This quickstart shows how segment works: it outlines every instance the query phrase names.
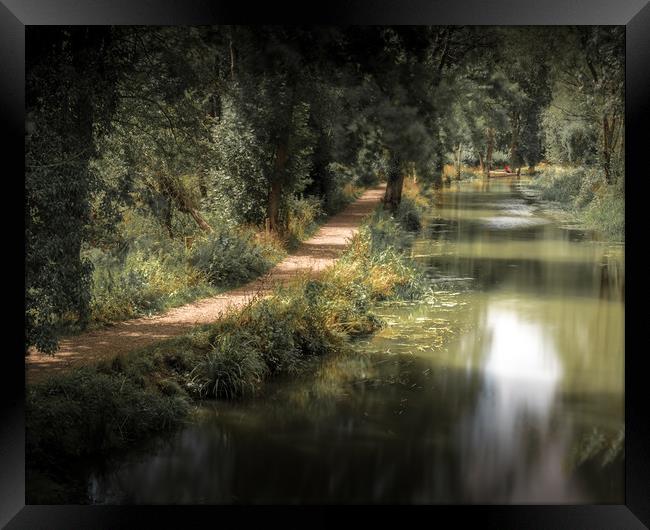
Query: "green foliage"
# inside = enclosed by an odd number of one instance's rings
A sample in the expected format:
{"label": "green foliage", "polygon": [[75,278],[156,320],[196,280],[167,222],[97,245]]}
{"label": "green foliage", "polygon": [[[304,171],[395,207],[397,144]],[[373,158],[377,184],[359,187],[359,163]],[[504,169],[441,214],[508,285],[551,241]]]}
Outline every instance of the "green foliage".
{"label": "green foliage", "polygon": [[189,266],[187,253],[183,241],[170,239],[164,235],[164,229],[148,216],[129,213],[117,227],[118,246],[109,246],[106,251],[93,246],[83,251],[83,255],[93,263],[93,280],[91,292],[91,321],[98,323],[112,322],[156,313],[192,300],[199,296],[206,296],[214,292],[201,273]]}
{"label": "green foliage", "polygon": [[625,199],[623,181],[609,186],[601,169],[596,167],[549,167],[540,172],[533,182],[535,187],[541,191],[540,198],[558,203],[576,215],[577,219],[587,227],[598,231],[609,240],[618,241],[624,241],[625,235]]}
{"label": "green foliage", "polygon": [[254,339],[247,334],[235,332],[231,334],[218,337],[210,350],[191,372],[191,382],[202,396],[231,399],[255,392],[257,384],[261,382],[266,368],[259,351],[255,347]]}
{"label": "green foliage", "polygon": [[625,240],[625,199],[624,194],[615,184],[607,187],[606,191],[601,195],[596,196],[584,209],[581,213],[582,219],[588,227],[592,228],[601,232],[607,239],[621,242]]}
{"label": "green foliage", "polygon": [[288,245],[291,247],[310,236],[318,226],[318,221],[324,218],[325,214],[321,202],[318,198],[313,197],[296,198],[292,197],[287,200],[287,234],[290,240]]}
{"label": "green foliage", "polygon": [[567,116],[567,111],[561,110],[573,103],[570,95],[556,92],[554,102],[543,112],[543,128],[545,136],[544,140],[547,161],[558,164],[592,164],[597,161],[598,129],[591,123]]}
{"label": "green foliage", "polygon": [[541,190],[540,199],[561,203],[568,206],[573,206],[576,199],[582,188],[583,180],[585,177],[585,168],[572,168],[552,167],[544,170],[536,177],[535,184]]}
{"label": "green foliage", "polygon": [[57,458],[83,457],[91,454],[102,453],[125,447],[134,441],[152,433],[171,428],[190,411],[186,394],[166,396],[140,385],[130,377],[119,373],[102,373],[93,368],[84,367],[72,370],[68,373],[52,377],[46,382],[29,388],[26,397],[26,410],[27,426],[26,449],[30,459],[30,465],[44,464]]}
{"label": "green foliage", "polygon": [[57,322],[67,314],[74,314],[83,326],[87,321],[91,264],[80,256],[80,250],[90,216],[90,198],[97,187],[97,176],[90,170],[88,162],[95,154],[95,139],[105,132],[114,104],[113,86],[114,76],[104,70],[107,62],[106,47],[110,41],[109,32],[104,28],[90,34],[79,28],[49,27],[39,31],[40,39],[34,40],[36,29],[26,32],[31,44],[27,48],[25,165],[25,230],[26,242],[25,329],[26,349],[34,345],[43,351],[52,352],[57,349]]}
{"label": "green foliage", "polygon": [[277,259],[277,249],[262,246],[254,240],[254,234],[249,231],[243,231],[236,232],[219,230],[207,235],[193,246],[189,259],[189,264],[204,274],[207,281],[213,285],[222,287],[238,285],[258,276],[267,271]]}
{"label": "green foliage", "polygon": [[[222,222],[241,223],[262,223],[266,215],[266,205],[268,190],[268,177],[272,169],[272,148],[265,125],[256,123],[264,119],[269,120],[268,111],[264,103],[250,100],[242,101],[234,97],[222,97],[221,117],[212,128],[214,165],[208,172],[209,187],[206,202],[207,209],[217,212]],[[265,97],[265,84],[261,82],[256,100]]]}
{"label": "green foliage", "polygon": [[415,201],[409,197],[403,197],[401,202],[395,214],[396,219],[407,231],[417,231],[421,229],[422,225],[421,219],[422,211]]}
{"label": "green foliage", "polygon": [[493,152],[492,161],[492,168],[497,169],[503,167],[510,162],[509,158],[509,154],[504,151],[497,150]]}

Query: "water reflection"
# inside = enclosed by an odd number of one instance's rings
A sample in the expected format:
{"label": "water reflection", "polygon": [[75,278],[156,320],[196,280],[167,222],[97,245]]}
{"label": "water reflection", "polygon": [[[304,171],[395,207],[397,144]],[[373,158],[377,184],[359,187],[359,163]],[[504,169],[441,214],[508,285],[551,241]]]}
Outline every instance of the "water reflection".
{"label": "water reflection", "polygon": [[[457,438],[461,448],[461,474],[466,483],[466,490],[473,502],[485,501],[488,491],[492,502],[551,502],[560,500],[576,502],[583,499],[567,482],[563,469],[563,459],[566,449],[564,440],[550,429],[550,418],[558,384],[562,376],[562,368],[554,343],[538,323],[524,321],[514,304],[495,303],[488,307],[485,335],[483,372],[485,379],[476,410],[459,424]],[[544,445],[545,451],[539,456],[539,443]],[[530,442],[531,438],[537,439],[538,443]]]}
{"label": "water reflection", "polygon": [[434,214],[411,251],[430,279],[433,295],[422,303],[383,304],[375,309],[389,324],[382,332],[356,344],[354,354],[324,359],[302,378],[269,384],[263,397],[247,403],[206,405],[202,421],[183,430],[154,451],[132,456],[91,476],[88,492],[93,502],[125,503],[531,503],[623,502],[623,409],[624,247],[596,241],[591,233],[566,228],[549,218],[521,190],[522,182],[471,182],[452,185],[438,192]]}

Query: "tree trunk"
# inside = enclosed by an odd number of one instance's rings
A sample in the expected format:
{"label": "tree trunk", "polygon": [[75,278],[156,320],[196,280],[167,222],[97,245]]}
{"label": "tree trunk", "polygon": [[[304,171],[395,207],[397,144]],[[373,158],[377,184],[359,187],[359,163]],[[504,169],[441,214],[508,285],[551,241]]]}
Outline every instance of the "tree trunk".
{"label": "tree trunk", "polygon": [[213,229],[196,209],[192,207],[187,207],[188,212],[200,228],[204,231],[209,233],[213,231]]}
{"label": "tree trunk", "polygon": [[438,137],[437,151],[436,156],[437,154],[436,164],[434,170],[433,182],[434,188],[441,188],[442,184],[442,176],[444,168],[444,155],[441,142]]}
{"label": "tree trunk", "polygon": [[611,139],[612,127],[611,127],[607,116],[603,116],[603,167],[607,184],[611,184]]}
{"label": "tree trunk", "polygon": [[200,198],[206,198],[207,194],[207,189],[204,172],[200,171],[198,175],[199,187]]}
{"label": "tree trunk", "polygon": [[284,183],[286,178],[286,168],[289,156],[289,142],[291,131],[296,93],[296,85],[291,85],[290,90],[287,119],[284,124],[276,134],[275,155],[274,164],[270,179],[267,209],[267,218],[271,230],[281,234],[284,228],[280,218],[280,209]]}
{"label": "tree trunk", "polygon": [[398,159],[394,158],[391,162],[389,170],[387,184],[384,199],[384,210],[390,210],[391,213],[395,213],[401,201],[403,184],[404,180],[404,175]]}
{"label": "tree trunk", "polygon": [[170,239],[174,239],[174,235],[172,225],[172,207],[170,201],[168,201],[163,213],[163,222],[166,229],[170,238]]}
{"label": "tree trunk", "polygon": [[486,161],[485,170],[487,174],[492,168],[492,159],[494,147],[494,134],[495,132],[493,128],[488,128],[487,133],[487,146]]}
{"label": "tree trunk", "polygon": [[462,143],[459,143],[457,150],[456,159],[456,180],[460,180],[461,176],[461,163],[462,147]]}
{"label": "tree trunk", "polygon": [[212,232],[212,228],[197,210],[196,206],[181,181],[162,173],[157,173],[158,181],[160,188],[160,192],[170,201],[169,210],[169,219],[165,218],[165,223],[172,238],[171,225],[166,223],[171,223],[171,209],[172,211],[171,200],[175,204],[179,211],[183,213],[189,214],[201,229],[206,232]]}
{"label": "tree trunk", "polygon": [[230,30],[229,41],[230,63],[230,67],[231,81],[235,81],[235,52],[233,42],[233,31],[231,26]]}
{"label": "tree trunk", "polygon": [[484,160],[481,152],[479,151],[478,155],[479,157],[479,168],[481,173],[484,173]]}
{"label": "tree trunk", "polygon": [[519,117],[516,113],[512,118],[511,144],[510,145],[510,164],[512,168],[519,166],[519,160],[517,152],[519,139],[519,130],[520,122]]}
{"label": "tree trunk", "polygon": [[274,165],[269,191],[267,210],[267,216],[269,220],[269,224],[271,231],[280,232],[282,228],[279,217],[280,207],[280,203],[282,192],[282,183],[288,157],[287,138],[283,138],[276,146],[276,153]]}

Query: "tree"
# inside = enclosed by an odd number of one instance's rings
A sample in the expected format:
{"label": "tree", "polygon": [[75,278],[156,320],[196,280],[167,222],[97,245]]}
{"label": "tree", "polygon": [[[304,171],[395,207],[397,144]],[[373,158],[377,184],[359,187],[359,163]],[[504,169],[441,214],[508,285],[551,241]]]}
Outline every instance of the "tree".
{"label": "tree", "polygon": [[211,228],[200,212],[200,196],[207,194],[203,168],[210,164],[209,153],[210,120],[213,119],[215,94],[218,90],[215,50],[209,30],[204,28],[128,27],[115,30],[113,51],[115,58],[117,108],[112,120],[113,128],[110,136],[103,140],[102,156],[98,163],[104,178],[104,187],[118,186],[129,179],[131,187],[131,200],[148,207],[150,211],[166,228],[170,237],[174,237],[172,222],[175,212],[189,216],[201,230],[210,232]]}
{"label": "tree", "polygon": [[[622,175],[623,165],[624,97],[624,28],[617,26],[581,26],[571,28],[557,38],[548,40],[548,46],[552,51],[549,61],[554,82],[552,108],[556,110],[547,115],[547,120],[553,120],[564,129],[555,139],[547,136],[550,149],[564,154],[571,158],[572,145],[596,136],[599,144],[598,159],[607,183],[611,184]],[[564,140],[565,146],[556,145]]]}
{"label": "tree", "polygon": [[96,153],[96,139],[106,132],[115,105],[114,78],[109,67],[112,31],[108,28],[94,29],[83,27],[27,27],[26,32],[26,109],[28,118],[25,143],[26,157],[25,193],[26,229],[26,329],[26,347],[35,346],[43,351],[52,352],[57,348],[56,333],[57,321],[68,313],[74,313],[83,324],[87,316],[89,299],[90,263],[81,259],[80,250],[90,218],[89,199],[99,183],[90,166],[90,161]]}

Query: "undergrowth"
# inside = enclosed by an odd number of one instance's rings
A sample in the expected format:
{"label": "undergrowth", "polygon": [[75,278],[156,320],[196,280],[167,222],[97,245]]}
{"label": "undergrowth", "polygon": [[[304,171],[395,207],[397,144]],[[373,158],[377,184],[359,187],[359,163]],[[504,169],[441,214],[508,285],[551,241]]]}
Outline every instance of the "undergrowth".
{"label": "undergrowth", "polygon": [[539,190],[541,199],[553,202],[574,216],[576,220],[586,227],[600,232],[606,239],[614,241],[625,241],[625,204],[623,183],[622,179],[614,184],[607,184],[603,174],[598,168],[588,167],[544,167],[533,181],[533,186]]}
{"label": "undergrowth", "polygon": [[[84,257],[94,265],[89,320],[91,327],[157,313],[240,285],[262,275],[282,259],[302,241],[312,235],[326,216],[320,201],[311,197],[289,199],[286,227],[282,235],[266,232],[258,227],[221,225],[217,220],[211,219],[214,230],[209,233],[201,233],[185,238],[170,238],[153,220],[132,212],[126,215],[118,230],[121,242],[109,249],[94,247],[84,250]],[[359,189],[349,188],[342,194],[336,206],[340,210],[359,195]],[[62,334],[81,331],[73,314],[60,325]]]}

